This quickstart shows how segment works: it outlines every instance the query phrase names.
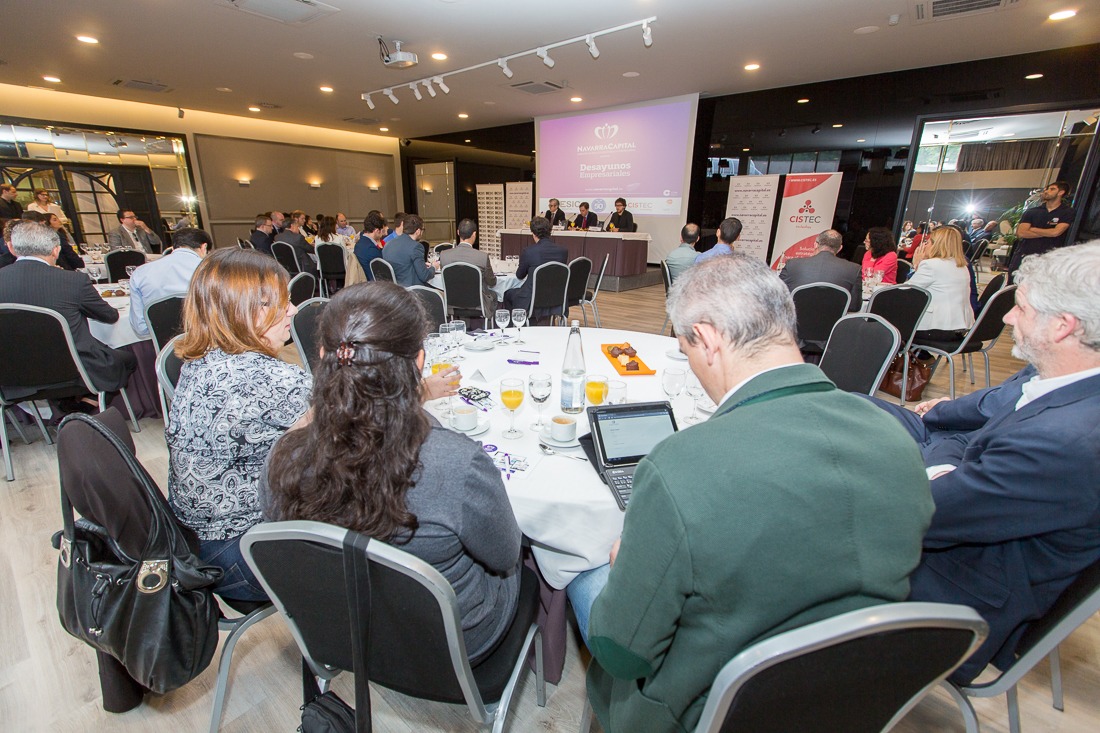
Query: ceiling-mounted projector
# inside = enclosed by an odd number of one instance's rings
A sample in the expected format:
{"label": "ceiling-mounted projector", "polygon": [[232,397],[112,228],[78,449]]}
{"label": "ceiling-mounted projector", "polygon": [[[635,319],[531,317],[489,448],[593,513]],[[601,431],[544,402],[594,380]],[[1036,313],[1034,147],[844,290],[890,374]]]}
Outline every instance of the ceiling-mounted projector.
{"label": "ceiling-mounted projector", "polygon": [[[418,58],[416,54],[411,52],[402,51],[401,47],[402,41],[394,41],[396,50],[392,52],[384,51],[381,56],[383,62],[387,67],[394,68],[407,68],[418,64]],[[384,47],[384,42],[379,38],[380,44]]]}

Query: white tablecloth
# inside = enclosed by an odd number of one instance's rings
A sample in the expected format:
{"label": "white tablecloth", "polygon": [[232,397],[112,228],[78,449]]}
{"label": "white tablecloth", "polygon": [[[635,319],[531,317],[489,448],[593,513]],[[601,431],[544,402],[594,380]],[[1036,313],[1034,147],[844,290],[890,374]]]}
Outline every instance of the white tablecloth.
{"label": "white tablecloth", "polygon": [[[95,338],[111,347],[116,348],[148,339],[148,337],[139,336],[133,329],[129,321],[130,299],[127,295],[123,297],[107,297],[103,300],[120,312],[119,320],[113,324],[108,324],[88,318],[90,332]],[[119,286],[103,284],[96,287],[100,292],[107,290],[117,290]]]}
{"label": "white tablecloth", "polygon": [[[525,435],[512,441],[500,437],[509,424],[509,412],[499,405],[499,382],[504,377],[524,378],[538,371],[552,374],[555,391],[543,406],[544,422],[560,412],[560,372],[569,328],[535,327],[522,329],[525,345],[505,345],[488,352],[462,351],[462,385],[482,388],[491,392],[495,403],[488,432],[472,439],[527,458],[531,464],[527,473],[513,475],[505,483],[520,529],[530,538],[538,565],[550,586],[562,589],[580,572],[605,564],[611,547],[622,531],[623,516],[609,490],[589,463],[539,453],[537,435],[530,427],[536,416],[536,406],[527,393],[515,421]],[[665,352],[678,350],[675,339],[657,335],[607,329],[581,328],[587,371],[627,383],[629,402],[667,399],[660,385],[661,370],[672,365],[687,370],[687,362],[669,358]],[[656,375],[621,377],[601,353],[600,344],[630,342]],[[691,412],[692,400],[683,394],[674,401],[678,425]],[[589,433],[586,413],[578,415],[579,435]],[[541,362],[531,366],[507,364],[508,358]],[[429,410],[438,417],[439,404],[429,403]],[[563,451],[583,457],[582,448]],[[539,351],[538,355],[519,351]]]}

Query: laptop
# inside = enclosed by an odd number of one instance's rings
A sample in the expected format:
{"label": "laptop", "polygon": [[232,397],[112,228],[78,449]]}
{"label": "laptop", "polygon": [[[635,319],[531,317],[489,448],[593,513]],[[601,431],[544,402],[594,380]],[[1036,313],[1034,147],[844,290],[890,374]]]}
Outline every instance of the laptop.
{"label": "laptop", "polygon": [[587,411],[590,425],[596,468],[602,479],[609,487],[620,508],[625,511],[632,493],[634,473],[638,464],[657,444],[677,431],[673,410],[668,401],[589,407]]}

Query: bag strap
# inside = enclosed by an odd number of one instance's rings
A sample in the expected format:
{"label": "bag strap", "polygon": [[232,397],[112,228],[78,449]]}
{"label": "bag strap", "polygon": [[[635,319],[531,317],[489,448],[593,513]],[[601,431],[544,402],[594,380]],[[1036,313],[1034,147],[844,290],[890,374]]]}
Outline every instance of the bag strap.
{"label": "bag strap", "polygon": [[356,532],[348,531],[343,539],[343,554],[345,583],[351,633],[355,695],[355,717],[357,733],[371,733],[372,721],[367,662],[369,652],[371,597],[371,590],[367,549],[370,538]]}

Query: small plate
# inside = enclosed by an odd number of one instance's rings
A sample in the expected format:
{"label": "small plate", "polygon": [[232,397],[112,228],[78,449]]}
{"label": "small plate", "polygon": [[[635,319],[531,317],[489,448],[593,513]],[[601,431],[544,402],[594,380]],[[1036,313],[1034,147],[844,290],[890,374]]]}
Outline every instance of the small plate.
{"label": "small plate", "polygon": [[671,349],[666,352],[666,356],[671,359],[679,361],[687,361],[688,357],[677,349]]}
{"label": "small plate", "polygon": [[580,446],[579,440],[575,437],[572,441],[566,442],[562,442],[554,439],[550,436],[550,432],[548,428],[544,428],[539,434],[540,440],[541,440],[552,447],[559,448],[574,448]]}
{"label": "small plate", "polygon": [[698,407],[699,412],[707,414],[712,414],[717,410],[717,405],[706,396],[699,398]]}
{"label": "small plate", "polygon": [[453,431],[463,434],[469,437],[480,435],[488,431],[490,425],[490,421],[487,417],[483,419],[480,419],[478,424],[475,428],[468,430],[462,430],[454,426],[453,421],[448,420],[446,426]]}
{"label": "small plate", "polygon": [[485,340],[477,340],[464,344],[464,348],[470,351],[477,352],[484,352],[492,350],[496,347],[496,342]]}

